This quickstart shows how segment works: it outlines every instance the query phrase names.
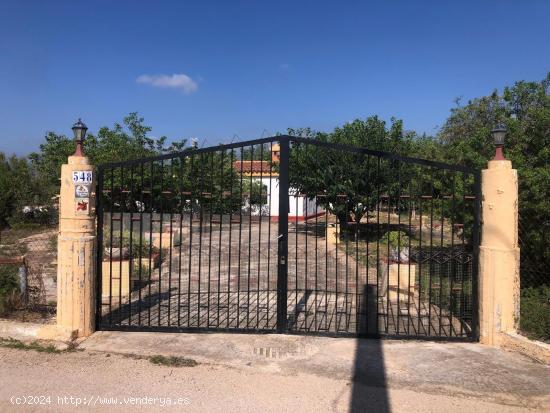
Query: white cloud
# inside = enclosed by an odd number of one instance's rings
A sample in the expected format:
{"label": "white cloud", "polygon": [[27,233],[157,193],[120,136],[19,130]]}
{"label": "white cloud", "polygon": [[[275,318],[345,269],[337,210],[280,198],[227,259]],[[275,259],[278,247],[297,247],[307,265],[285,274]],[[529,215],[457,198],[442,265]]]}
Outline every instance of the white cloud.
{"label": "white cloud", "polygon": [[198,84],[190,77],[182,73],[180,74],[176,74],[168,75],[164,74],[156,75],[140,75],[136,80],[137,83],[148,84],[155,87],[178,89],[186,94],[190,94],[198,90]]}

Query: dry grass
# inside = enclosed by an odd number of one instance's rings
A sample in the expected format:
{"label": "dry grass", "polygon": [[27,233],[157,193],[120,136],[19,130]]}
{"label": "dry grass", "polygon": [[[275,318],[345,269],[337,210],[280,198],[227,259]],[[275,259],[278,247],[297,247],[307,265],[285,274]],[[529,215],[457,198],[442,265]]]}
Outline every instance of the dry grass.
{"label": "dry grass", "polygon": [[149,361],[153,364],[174,367],[196,367],[199,363],[192,359],[185,358],[181,357],[170,356],[168,357],[160,355],[156,355],[149,358]]}
{"label": "dry grass", "polygon": [[10,338],[6,339],[0,339],[0,347],[22,350],[27,351],[34,351],[47,353],[58,354],[63,352],[63,350],[59,350],[54,346],[50,344],[48,345],[44,345],[37,341],[34,341],[28,344],[21,341]]}

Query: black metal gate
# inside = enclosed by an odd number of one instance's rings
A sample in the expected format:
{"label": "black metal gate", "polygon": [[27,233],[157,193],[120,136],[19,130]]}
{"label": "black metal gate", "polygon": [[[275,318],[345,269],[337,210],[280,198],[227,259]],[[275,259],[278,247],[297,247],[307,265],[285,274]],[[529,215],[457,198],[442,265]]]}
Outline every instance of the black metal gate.
{"label": "black metal gate", "polygon": [[329,335],[382,336],[475,340],[478,336],[477,303],[477,270],[480,206],[480,174],[468,168],[291,136],[274,137],[129,161],[98,166],[97,329],[187,331],[211,330],[325,334]]}

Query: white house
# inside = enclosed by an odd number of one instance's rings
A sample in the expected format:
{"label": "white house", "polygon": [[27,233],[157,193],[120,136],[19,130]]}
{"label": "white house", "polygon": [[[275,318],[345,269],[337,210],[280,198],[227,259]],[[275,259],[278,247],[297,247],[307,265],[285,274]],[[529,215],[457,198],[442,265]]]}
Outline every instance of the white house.
{"label": "white house", "polygon": [[[280,162],[280,146],[273,143],[271,151],[271,162],[259,160],[247,161],[234,161],[233,166],[235,171],[245,177],[250,177],[257,182],[261,182],[267,190],[267,205],[262,208],[262,215],[270,215],[272,220],[277,221],[279,213],[279,173],[271,166]],[[324,214],[324,209],[320,206],[316,206],[316,198],[310,199],[303,195],[297,194],[297,189],[289,188],[289,221],[292,222],[308,220]]]}

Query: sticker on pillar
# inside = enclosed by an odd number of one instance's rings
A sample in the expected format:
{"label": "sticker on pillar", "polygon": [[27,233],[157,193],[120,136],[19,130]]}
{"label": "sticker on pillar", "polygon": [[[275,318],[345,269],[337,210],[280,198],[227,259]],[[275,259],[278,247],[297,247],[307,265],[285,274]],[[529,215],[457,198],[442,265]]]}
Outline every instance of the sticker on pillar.
{"label": "sticker on pillar", "polygon": [[89,213],[89,198],[82,198],[78,199],[78,197],[75,201],[75,213],[78,215],[88,215]]}
{"label": "sticker on pillar", "polygon": [[89,198],[90,190],[90,186],[88,185],[77,184],[76,186],[75,184],[75,198]]}
{"label": "sticker on pillar", "polygon": [[93,179],[93,172],[91,171],[73,171],[72,175],[74,184],[91,184]]}

